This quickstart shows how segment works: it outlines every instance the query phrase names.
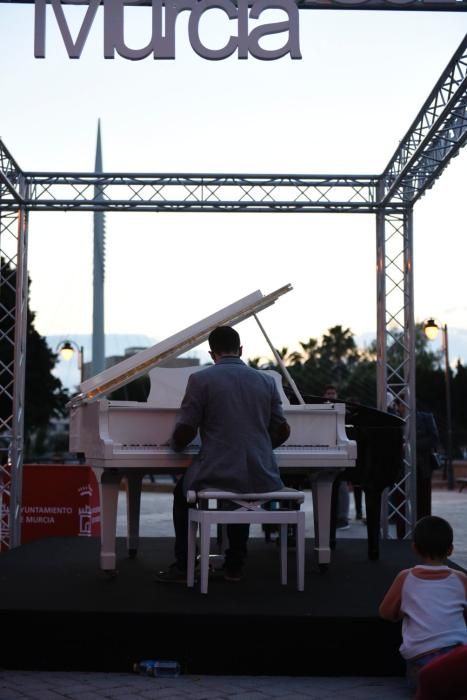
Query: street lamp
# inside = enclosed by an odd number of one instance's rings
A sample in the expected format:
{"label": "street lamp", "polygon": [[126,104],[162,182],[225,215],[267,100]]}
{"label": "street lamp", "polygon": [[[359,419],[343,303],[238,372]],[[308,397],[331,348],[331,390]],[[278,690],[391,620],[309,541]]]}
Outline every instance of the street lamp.
{"label": "street lamp", "polygon": [[438,331],[442,331],[442,347],[444,355],[445,369],[445,388],[446,410],[446,472],[448,489],[454,490],[454,479],[452,459],[452,427],[451,404],[451,383],[449,359],[448,344],[448,333],[447,324],[442,324],[431,317],[423,323],[423,329],[427,338],[432,341],[437,337]]}
{"label": "street lamp", "polygon": [[78,368],[80,372],[80,383],[82,383],[84,378],[84,363],[83,359],[84,355],[84,348],[71,340],[64,340],[59,343],[56,350],[57,353],[60,353],[61,357],[66,361],[70,361],[76,351],[77,354]]}

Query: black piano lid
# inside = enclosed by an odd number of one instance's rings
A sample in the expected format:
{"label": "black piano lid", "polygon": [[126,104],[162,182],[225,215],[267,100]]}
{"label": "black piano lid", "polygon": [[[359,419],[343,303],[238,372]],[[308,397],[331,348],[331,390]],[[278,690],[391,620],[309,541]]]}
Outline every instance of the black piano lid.
{"label": "black piano lid", "polygon": [[390,487],[401,477],[403,469],[403,461],[404,419],[394,414],[361,404],[340,400],[330,401],[320,396],[304,395],[305,403],[342,403],[346,405],[345,427],[348,438],[357,441],[357,459],[355,467],[344,470],[340,477],[356,485],[360,485],[366,492],[377,492],[382,493],[383,488]]}
{"label": "black piano lid", "polygon": [[309,404],[336,403],[344,403],[346,407],[346,425],[357,427],[363,426],[370,427],[386,427],[403,428],[405,422],[401,417],[393,413],[358,403],[338,399],[331,401],[321,396],[317,396],[308,394],[303,394],[304,401]]}

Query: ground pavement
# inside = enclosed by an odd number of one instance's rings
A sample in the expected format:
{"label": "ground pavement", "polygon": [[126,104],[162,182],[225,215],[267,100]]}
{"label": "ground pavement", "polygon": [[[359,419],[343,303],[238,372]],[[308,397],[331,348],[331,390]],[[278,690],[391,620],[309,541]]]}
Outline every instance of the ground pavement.
{"label": "ground pavement", "polygon": [[[182,675],[176,678],[160,679],[125,673],[110,673],[10,671],[0,669],[0,700],[218,700],[323,700],[327,699],[392,700],[398,698],[411,698],[403,678],[357,677],[322,677],[214,676]],[[449,520],[455,532],[455,549],[452,559],[467,570],[467,490],[461,492],[438,489],[433,492],[433,513]],[[141,536],[171,536],[173,532],[171,518],[172,495],[163,490],[143,493],[142,503]],[[354,518],[353,503],[349,530],[338,530],[338,538],[352,538],[365,537],[365,526]],[[124,535],[124,500],[123,493],[119,503],[118,528],[119,537]],[[311,509],[311,498],[306,499],[305,510]],[[308,528],[312,527],[308,517]],[[312,536],[310,529],[306,535]]]}

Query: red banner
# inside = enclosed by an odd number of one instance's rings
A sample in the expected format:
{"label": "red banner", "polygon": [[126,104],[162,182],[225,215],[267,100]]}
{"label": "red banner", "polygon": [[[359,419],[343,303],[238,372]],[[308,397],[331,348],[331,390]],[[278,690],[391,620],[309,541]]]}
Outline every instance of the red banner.
{"label": "red banner", "polygon": [[95,475],[89,466],[68,464],[24,464],[23,469],[23,479],[21,521],[21,543],[52,536],[83,536],[87,537],[100,535],[100,512],[99,489]]}

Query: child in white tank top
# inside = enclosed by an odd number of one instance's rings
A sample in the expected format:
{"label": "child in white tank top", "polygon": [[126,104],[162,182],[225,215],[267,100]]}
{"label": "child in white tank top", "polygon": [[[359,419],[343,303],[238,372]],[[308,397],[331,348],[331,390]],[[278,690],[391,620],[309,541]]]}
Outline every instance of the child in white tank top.
{"label": "child in white tank top", "polygon": [[380,617],[393,622],[402,620],[402,635],[403,641],[399,651],[407,663],[407,675],[411,686],[415,688],[418,671],[434,658],[447,652],[460,645],[467,645],[467,574],[447,567],[446,560],[453,552],[453,531],[448,522],[436,516],[427,516],[418,521],[415,527],[413,537],[413,549],[421,560],[421,564],[399,573],[387,592],[379,608]]}

